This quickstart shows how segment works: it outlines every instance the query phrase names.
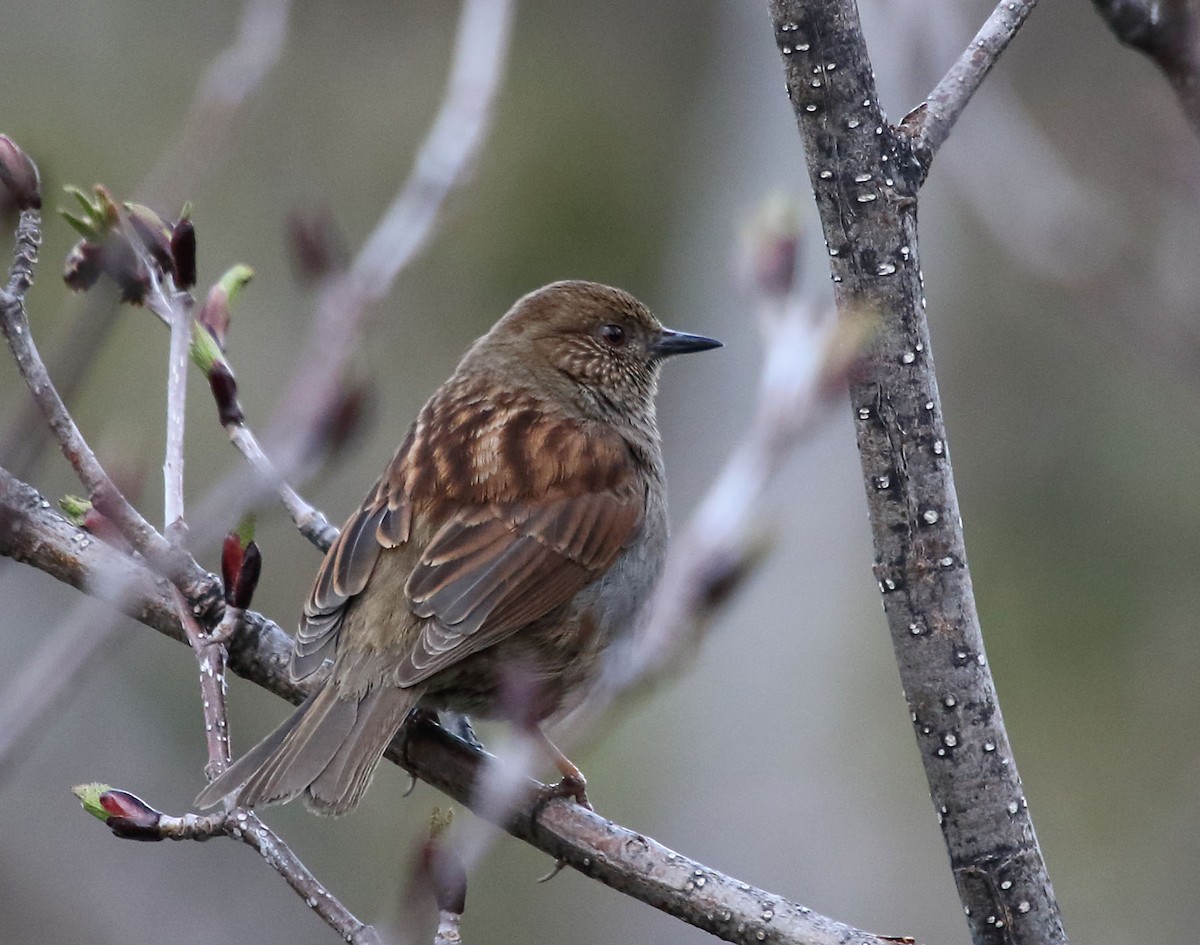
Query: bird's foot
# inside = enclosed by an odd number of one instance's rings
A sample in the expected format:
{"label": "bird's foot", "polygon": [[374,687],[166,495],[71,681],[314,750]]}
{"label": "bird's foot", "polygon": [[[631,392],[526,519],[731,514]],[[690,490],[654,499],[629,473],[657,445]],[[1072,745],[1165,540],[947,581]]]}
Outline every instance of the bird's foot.
{"label": "bird's foot", "polygon": [[595,811],[586,792],[587,782],[577,768],[571,773],[564,773],[560,781],[554,784],[544,786],[541,791],[540,806],[544,805],[555,798],[572,798],[581,806],[590,811]]}

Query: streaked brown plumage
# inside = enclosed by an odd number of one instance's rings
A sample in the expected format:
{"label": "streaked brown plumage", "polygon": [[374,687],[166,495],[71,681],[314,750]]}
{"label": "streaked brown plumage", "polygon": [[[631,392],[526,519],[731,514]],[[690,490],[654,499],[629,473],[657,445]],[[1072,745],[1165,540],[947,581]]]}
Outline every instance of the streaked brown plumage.
{"label": "streaked brown plumage", "polygon": [[[581,698],[609,643],[628,628],[659,573],[667,535],[664,478],[653,402],[660,363],[667,355],[716,347],[714,340],[664,329],[644,305],[620,289],[579,281],[554,283],[524,297],[466,353],[455,372],[427,403],[385,472],[325,556],[305,607],[289,668],[296,679],[314,674],[328,658],[334,661],[327,680],[289,719],[201,793],[196,804],[209,807],[236,790],[238,804],[254,806],[287,801],[301,794],[318,813],[341,814],[357,804],[387,744],[414,706],[504,716],[540,735],[540,723],[568,709]],[[579,772],[551,746],[565,778]]]}

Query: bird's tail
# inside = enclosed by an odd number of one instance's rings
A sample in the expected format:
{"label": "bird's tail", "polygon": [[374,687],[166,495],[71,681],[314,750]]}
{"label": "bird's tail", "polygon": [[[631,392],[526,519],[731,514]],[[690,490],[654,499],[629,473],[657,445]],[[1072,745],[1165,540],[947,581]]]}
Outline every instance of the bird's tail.
{"label": "bird's tail", "polygon": [[288,802],[303,793],[306,806],[318,814],[336,816],[350,811],[363,794],[386,747],[421,694],[419,690],[400,689],[393,686],[379,686],[360,698],[341,698],[331,680],[299,706],[287,720],[204,789],[194,801],[199,808],[211,807],[236,790],[238,806],[256,807]]}

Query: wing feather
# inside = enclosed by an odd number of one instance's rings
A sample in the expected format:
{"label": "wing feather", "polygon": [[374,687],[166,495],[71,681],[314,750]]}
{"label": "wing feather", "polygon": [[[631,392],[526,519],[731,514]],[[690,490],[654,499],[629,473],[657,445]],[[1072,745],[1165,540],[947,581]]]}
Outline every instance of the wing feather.
{"label": "wing feather", "polygon": [[491,506],[489,519],[481,521],[479,513],[450,521],[434,536],[405,587],[416,615],[429,618],[416,638],[398,675],[400,685],[411,685],[496,642],[569,601],[582,588],[601,575],[634,539],[641,521],[643,500],[631,490],[566,496],[550,502]]}

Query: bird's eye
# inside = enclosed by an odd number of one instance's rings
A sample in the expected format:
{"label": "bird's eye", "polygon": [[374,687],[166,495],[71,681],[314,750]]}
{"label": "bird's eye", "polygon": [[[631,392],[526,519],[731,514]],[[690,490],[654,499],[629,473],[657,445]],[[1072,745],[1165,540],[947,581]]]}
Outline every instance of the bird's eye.
{"label": "bird's eye", "polygon": [[626,343],[626,333],[623,327],[617,324],[604,324],[600,331],[600,337],[611,347],[620,347]]}

